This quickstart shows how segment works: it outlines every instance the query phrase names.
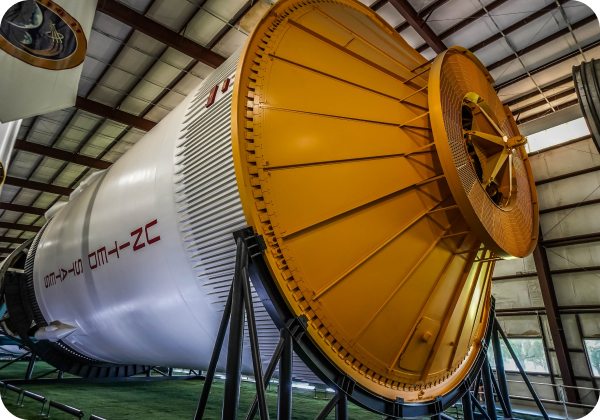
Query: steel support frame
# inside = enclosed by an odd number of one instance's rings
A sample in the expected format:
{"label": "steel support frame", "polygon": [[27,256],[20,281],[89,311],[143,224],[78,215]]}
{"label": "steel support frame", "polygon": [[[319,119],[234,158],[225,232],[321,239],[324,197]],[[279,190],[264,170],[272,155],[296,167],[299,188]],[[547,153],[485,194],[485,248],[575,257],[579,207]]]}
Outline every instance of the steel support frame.
{"label": "steel support frame", "polygon": [[29,358],[28,366],[26,371],[25,378],[27,380],[31,379],[33,374],[34,369],[36,360],[36,354],[32,352],[30,355],[30,360]]}
{"label": "steel support frame", "polygon": [[506,418],[512,418],[512,410],[505,371],[503,354],[497,328],[494,328],[495,330],[492,336],[491,344],[493,348],[497,379],[497,383],[493,383],[497,387],[497,392],[501,400],[505,419]]}
{"label": "steel support frame", "polygon": [[[282,316],[284,301],[273,303],[274,289],[270,295],[263,286],[270,280],[269,287],[276,287],[267,269],[263,254],[267,248],[261,236],[255,234],[250,227],[234,233],[237,248],[234,278],[230,289],[195,419],[202,419],[228,326],[230,334],[227,352],[227,372],[222,419],[238,418],[244,315],[248,315],[248,327],[256,378],[257,393],[245,419],[252,420],[260,410],[261,420],[268,419],[265,390],[278,364],[280,368],[280,377],[278,401],[278,420],[290,420],[292,412],[291,399],[293,359],[293,351],[300,354],[309,367],[329,386],[335,389],[336,393],[316,419],[323,420],[335,409],[336,419],[346,420],[348,415],[347,403],[349,398],[363,408],[387,415],[393,419],[401,417],[429,417],[436,420],[447,419],[443,411],[462,399],[467,420],[483,417],[489,420],[496,420],[494,389],[499,399],[505,418],[511,418],[512,414],[499,336],[503,339],[542,415],[548,420],[547,414],[495,317],[494,302],[492,297],[490,320],[487,326],[482,348],[476,362],[460,385],[447,396],[440,396],[434,401],[421,404],[406,404],[400,399],[390,405],[377,406],[376,401],[369,401],[360,387],[349,377],[341,375],[336,378],[325,360],[321,360],[308,348],[310,339],[305,333],[308,324],[306,317]],[[263,375],[250,290],[250,276],[260,298],[280,331],[280,338],[266,371]],[[487,359],[487,349],[490,342],[495,349],[496,364],[498,371],[498,380],[494,377]],[[477,393],[482,379],[486,398],[486,408],[482,407],[470,390]],[[473,414],[472,404],[481,412],[477,415]]]}
{"label": "steel support frame", "polygon": [[519,372],[533,399],[545,420],[549,420],[549,417],[544,407],[535,390],[516,355],[512,347],[500,325],[496,318],[495,320],[495,331],[500,334],[500,336],[504,342]]}
{"label": "steel support frame", "polygon": [[220,66],[226,59],[207,48],[155,21],[120,3],[115,0],[98,0],[97,10],[135,29],[168,46],[213,68]]}
{"label": "steel support frame", "polygon": [[[560,314],[554,286],[549,266],[546,250],[543,246],[543,237],[541,227],[538,242],[533,254],[534,259],[545,308],[548,322],[560,370],[563,383],[568,386],[576,386],[575,376],[571,361],[569,352]],[[566,396],[569,402],[575,403],[579,402],[579,397],[577,389],[573,388],[565,388]]]}
{"label": "steel support frame", "polygon": [[421,37],[425,40],[426,44],[434,50],[438,54],[446,50],[447,49],[444,43],[432,29],[427,25],[408,1],[409,0],[389,0],[388,2],[397,10]]}
{"label": "steel support frame", "polygon": [[[268,420],[269,416],[266,399],[265,383],[263,377],[261,361],[248,272],[248,247],[243,237],[237,236],[236,241],[236,260],[233,280],[227,300],[207,374],[196,413],[194,419],[203,419],[218,360],[220,355],[228,324],[229,326],[229,338],[227,352],[226,374],[222,413],[222,419],[237,419],[238,415],[241,378],[245,314],[247,319],[257,394],[257,401],[261,420]],[[290,415],[291,413],[291,371],[289,375],[290,401]]]}
{"label": "steel support frame", "polygon": [[124,125],[134,127],[143,131],[150,131],[157,123],[135,115],[100,103],[81,96],[77,96],[75,107],[78,109],[124,124]]}
{"label": "steel support frame", "polygon": [[28,352],[9,362],[1,366],[0,365],[0,370],[1,370],[9,366],[18,361],[31,354],[33,353],[29,352]]}
{"label": "steel support frame", "polygon": [[[565,61],[580,55],[580,50],[575,50],[553,60],[547,63],[541,65],[529,71],[529,75],[534,75],[545,70],[547,70],[564,62]],[[516,83],[529,77],[528,73],[524,73],[498,85],[494,86],[495,90],[498,92],[502,89]],[[582,47],[582,51],[585,52],[590,50],[600,45],[600,40],[595,40]]]}
{"label": "steel support frame", "polygon": [[[503,340],[510,355],[517,367],[518,371],[531,394],[533,400],[536,404],[541,414],[545,420],[549,420],[548,415],[542,403],[534,389],[500,325],[496,318],[494,318],[491,342],[494,352],[497,380],[494,375],[488,360],[483,365],[473,384],[473,389],[468,391],[462,398],[462,403],[464,418],[466,420],[474,420],[483,418],[487,420],[493,420],[497,419],[495,401],[495,397],[498,398],[503,414],[504,419],[512,419],[513,415],[504,366],[504,359],[499,339]],[[478,399],[481,380],[485,398],[485,406],[482,406]],[[475,414],[475,408],[479,412]]]}
{"label": "steel support frame", "polygon": [[6,176],[5,181],[6,184],[18,187],[30,189],[42,192],[52,193],[53,194],[69,196],[74,190],[74,189],[66,187],[38,182],[15,177],[10,176]]}
{"label": "steel support frame", "polygon": [[[344,405],[348,399],[360,407],[393,418],[418,418],[438,416],[459,401],[468,390],[478,374],[485,360],[487,348],[492,334],[495,316],[495,304],[492,297],[489,320],[485,328],[485,334],[482,340],[483,348],[479,351],[475,360],[463,381],[451,391],[433,401],[427,401],[420,403],[406,403],[400,398],[393,401],[376,395],[361,386],[335,366],[331,360],[326,357],[309,335],[304,333],[309,323],[305,316],[296,317],[283,300],[271,275],[263,254],[266,246],[262,237],[254,233],[253,229],[249,227],[234,233],[234,236],[241,235],[245,238],[248,245],[250,261],[249,268],[250,278],[259,297],[278,329],[288,329],[293,335],[294,351],[313,372],[329,387],[336,391],[335,395],[317,419],[324,419],[335,407],[338,416],[343,418],[345,411]],[[277,359],[281,340],[272,358]],[[246,420],[250,420],[254,414],[250,412]],[[268,367],[265,382],[270,378]],[[269,367],[273,366],[273,359]]]}

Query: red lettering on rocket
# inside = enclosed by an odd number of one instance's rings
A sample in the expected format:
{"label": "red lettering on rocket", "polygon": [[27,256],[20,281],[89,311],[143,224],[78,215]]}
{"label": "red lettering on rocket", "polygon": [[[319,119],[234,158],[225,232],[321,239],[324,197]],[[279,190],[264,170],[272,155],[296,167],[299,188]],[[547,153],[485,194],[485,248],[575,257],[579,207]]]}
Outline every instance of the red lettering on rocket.
{"label": "red lettering on rocket", "polygon": [[[108,264],[116,258],[120,260],[121,256],[120,252],[132,245],[131,242],[127,241],[119,245],[117,241],[114,241],[114,248],[110,249],[111,245],[109,246],[109,250],[104,246],[89,254],[88,255],[88,267],[92,270],[96,269]],[[150,245],[160,241],[161,237],[155,233],[150,234],[149,230],[158,224],[157,218],[143,226],[133,231],[130,235],[134,241],[133,247],[133,251],[138,251],[146,247],[146,243]],[[44,277],[44,284],[46,288],[51,287],[57,283],[57,278],[64,282],[71,273],[75,278],[83,273],[83,261],[79,259],[72,263],[71,267],[67,270],[60,268],[56,274],[52,273]],[[123,254],[125,257],[127,254]]]}

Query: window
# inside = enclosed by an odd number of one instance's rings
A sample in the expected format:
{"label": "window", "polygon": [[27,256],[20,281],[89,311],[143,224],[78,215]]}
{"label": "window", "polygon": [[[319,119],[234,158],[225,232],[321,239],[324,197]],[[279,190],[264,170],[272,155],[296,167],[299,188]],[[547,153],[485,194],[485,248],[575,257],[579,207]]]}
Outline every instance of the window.
{"label": "window", "polygon": [[581,118],[559,125],[537,133],[526,136],[528,139],[528,143],[526,146],[528,153],[574,139],[585,136],[590,134],[584,118]]}
{"label": "window", "polygon": [[[549,373],[542,341],[540,338],[509,338],[509,342],[524,370],[531,373]],[[501,339],[501,345],[504,364],[505,371],[519,371],[507,348]],[[495,361],[491,342],[490,344],[488,354],[491,366],[495,369]],[[600,343],[598,349],[600,362]]]}
{"label": "window", "polygon": [[600,377],[600,339],[586,339],[585,343],[587,354],[588,354],[594,377]]}

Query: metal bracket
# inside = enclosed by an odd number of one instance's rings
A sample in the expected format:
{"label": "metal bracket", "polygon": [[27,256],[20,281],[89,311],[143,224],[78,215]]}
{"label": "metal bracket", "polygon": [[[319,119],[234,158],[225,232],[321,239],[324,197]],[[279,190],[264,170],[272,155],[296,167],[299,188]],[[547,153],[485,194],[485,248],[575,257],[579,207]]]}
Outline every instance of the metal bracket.
{"label": "metal bracket", "polygon": [[393,417],[400,418],[402,418],[404,413],[404,399],[402,398],[397,397],[394,403],[393,412]]}
{"label": "metal bracket", "polygon": [[295,342],[299,342],[304,334],[306,333],[308,326],[308,318],[304,315],[295,318],[288,321],[286,325],[286,328],[290,333]]}
{"label": "metal bracket", "polygon": [[473,382],[469,376],[468,374],[464,379],[459,387],[466,392],[470,392],[469,391]]}
{"label": "metal bracket", "polygon": [[339,378],[337,382],[338,389],[348,395],[351,396],[354,390],[355,384],[356,386],[356,381],[345,375]]}
{"label": "metal bracket", "polygon": [[262,235],[255,233],[252,227],[247,227],[234,232],[233,231],[233,236],[236,242],[238,238],[243,240],[247,248],[249,257],[253,258],[263,253],[267,250],[267,246],[265,241]]}
{"label": "metal bracket", "polygon": [[443,409],[442,396],[437,396],[435,399],[434,403],[435,409],[436,412],[441,413],[443,412]]}

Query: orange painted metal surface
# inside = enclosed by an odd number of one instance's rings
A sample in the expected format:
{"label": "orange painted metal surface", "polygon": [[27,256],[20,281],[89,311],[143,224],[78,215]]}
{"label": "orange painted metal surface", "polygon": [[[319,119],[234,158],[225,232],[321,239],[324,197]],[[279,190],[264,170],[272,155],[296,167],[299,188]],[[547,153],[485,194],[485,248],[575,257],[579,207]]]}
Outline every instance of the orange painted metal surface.
{"label": "orange painted metal surface", "polygon": [[264,17],[246,43],[236,75],[232,119],[233,151],[237,180],[248,224],[264,237],[269,247],[265,258],[283,297],[296,315],[307,315],[310,336],[339,368],[369,390],[384,397],[418,401],[432,399],[454,388],[464,377],[480,348],[489,310],[494,262],[500,257],[522,257],[531,252],[538,226],[535,189],[523,143],[512,118],[493,92],[491,77],[471,53],[454,47],[428,63],[373,11],[353,0],[280,0]]}

